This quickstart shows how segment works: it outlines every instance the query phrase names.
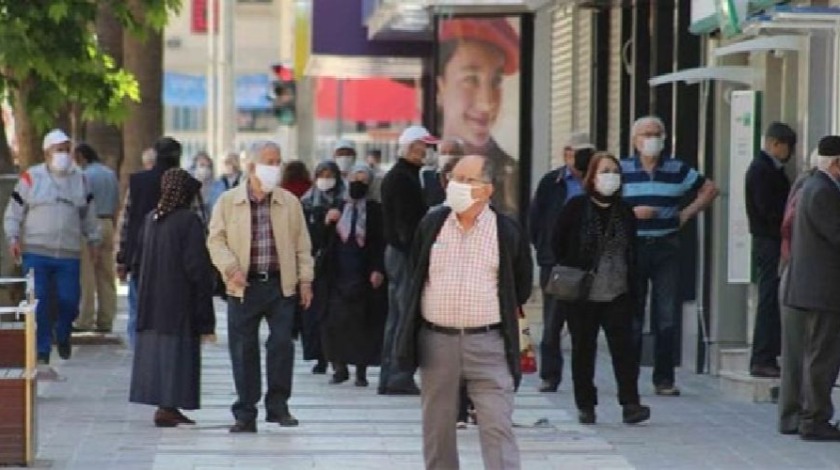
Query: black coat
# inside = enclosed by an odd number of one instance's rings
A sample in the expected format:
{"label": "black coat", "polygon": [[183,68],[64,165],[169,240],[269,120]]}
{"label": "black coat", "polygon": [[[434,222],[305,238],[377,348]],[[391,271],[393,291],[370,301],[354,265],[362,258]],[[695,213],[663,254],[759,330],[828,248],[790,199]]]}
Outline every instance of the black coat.
{"label": "black coat", "polygon": [[564,176],[567,167],[562,167],[546,173],[540,181],[529,209],[528,225],[530,238],[536,252],[536,263],[542,267],[550,267],[556,264],[556,259],[552,248],[553,234],[557,219],[565,203],[567,192],[567,185]]}
{"label": "black coat", "polygon": [[[529,298],[532,290],[533,265],[527,236],[515,220],[497,212],[497,226],[499,253],[498,292],[503,335],[507,362],[517,388],[521,378],[518,311]],[[397,331],[396,354],[399,367],[406,370],[411,370],[419,365],[418,343],[417,339],[422,323],[421,300],[428,276],[431,248],[451,211],[450,207],[440,206],[430,210],[418,227],[410,258],[408,284],[406,291],[404,316],[401,320]]]}
{"label": "black coat", "polygon": [[214,272],[206,245],[205,228],[200,218],[188,209],[180,209],[158,220],[154,220],[152,213],[147,216],[142,229],[142,237],[136,248],[133,272],[139,274],[137,331],[153,330],[158,333],[188,335],[212,334],[215,329],[215,317],[212,298],[214,282]]}
{"label": "black coat", "polygon": [[384,233],[386,243],[407,255],[411,249],[413,237],[420,221],[428,211],[420,181],[420,168],[408,162],[404,159],[400,159],[386,175],[383,180],[381,188],[383,207]]}
{"label": "black coat", "polygon": [[753,159],[748,168],[745,178],[745,203],[750,232],[754,236],[781,240],[781,225],[791,184],[783,168],[778,168],[774,163],[772,157],[762,151]]}
{"label": "black coat", "polygon": [[127,265],[130,269],[135,259],[134,252],[141,236],[141,228],[148,213],[156,208],[160,197],[161,187],[161,181],[164,173],[173,166],[159,162],[153,168],[132,174],[129,178],[129,193],[130,203],[127,209],[125,224],[127,224],[126,239],[122,242],[120,251],[117,255],[117,263]]}
{"label": "black coat", "polygon": [[317,305],[317,312],[312,312],[319,317],[323,350],[328,361],[361,365],[375,365],[379,362],[387,312],[387,285],[383,284],[375,290],[369,282],[372,273],[378,272],[384,275],[384,258],[385,244],[383,235],[381,203],[368,200],[366,210],[366,235],[365,246],[361,248],[366,265],[357,279],[350,282],[338,278],[341,260],[338,250],[343,242],[337,232],[335,224],[327,225],[322,250],[316,261],[316,294],[321,300]]}

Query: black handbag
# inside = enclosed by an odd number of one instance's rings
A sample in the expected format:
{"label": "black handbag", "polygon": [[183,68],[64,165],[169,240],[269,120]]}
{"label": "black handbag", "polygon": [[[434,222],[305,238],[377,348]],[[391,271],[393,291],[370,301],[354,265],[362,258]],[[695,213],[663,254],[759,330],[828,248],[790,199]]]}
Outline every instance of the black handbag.
{"label": "black handbag", "polygon": [[[587,270],[571,266],[557,265],[553,267],[545,287],[545,292],[562,301],[582,301],[588,298],[599,263],[605,247],[606,241],[612,226],[613,218],[610,214],[609,221],[604,235],[599,242],[591,268]],[[591,208],[587,212],[591,212]]]}

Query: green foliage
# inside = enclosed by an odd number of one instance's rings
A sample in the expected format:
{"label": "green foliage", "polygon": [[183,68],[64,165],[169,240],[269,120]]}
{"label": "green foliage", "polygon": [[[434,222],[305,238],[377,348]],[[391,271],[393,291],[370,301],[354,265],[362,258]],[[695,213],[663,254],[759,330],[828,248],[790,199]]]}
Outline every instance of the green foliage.
{"label": "green foliage", "polygon": [[0,90],[26,92],[27,114],[38,130],[44,130],[53,125],[57,114],[71,106],[82,109],[84,118],[116,123],[125,118],[127,100],[139,101],[139,91],[137,82],[132,75],[119,68],[111,57],[101,51],[96,43],[95,22],[99,4],[107,1],[117,17],[129,31],[140,33],[148,28],[159,30],[165,26],[167,15],[180,7],[180,0],[0,0]]}

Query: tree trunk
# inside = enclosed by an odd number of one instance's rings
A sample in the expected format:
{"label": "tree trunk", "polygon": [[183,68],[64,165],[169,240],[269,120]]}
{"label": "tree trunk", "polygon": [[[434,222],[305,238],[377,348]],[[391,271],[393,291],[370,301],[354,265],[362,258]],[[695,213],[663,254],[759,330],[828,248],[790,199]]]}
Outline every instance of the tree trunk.
{"label": "tree trunk", "polygon": [[[123,127],[123,152],[124,158],[120,169],[122,194],[124,194],[128,181],[128,176],[141,168],[141,155],[144,149],[151,147],[162,134],[163,130],[162,82],[163,78],[163,34],[147,28],[141,39],[125,30],[123,36],[123,67],[135,76],[139,84],[140,92],[140,103],[129,103],[128,109],[129,113]],[[143,14],[140,0],[131,0],[130,5],[136,13]]]}
{"label": "tree trunk", "polygon": [[[120,127],[96,121],[86,123],[85,132],[88,143],[96,149],[104,163],[119,173],[119,169],[123,158],[123,146],[122,131]],[[114,59],[118,67],[123,66],[123,28],[107,2],[102,2],[97,15],[96,26],[98,42],[102,50]]]}
{"label": "tree trunk", "polygon": [[5,122],[2,111],[0,114],[0,174],[15,173],[14,161],[10,144],[6,131]]}
{"label": "tree trunk", "polygon": [[41,150],[39,133],[34,123],[27,114],[29,93],[34,89],[35,83],[35,79],[30,76],[20,82],[19,86],[11,90],[13,113],[15,121],[15,126],[18,149],[18,159],[21,172],[43,161],[43,151]]}

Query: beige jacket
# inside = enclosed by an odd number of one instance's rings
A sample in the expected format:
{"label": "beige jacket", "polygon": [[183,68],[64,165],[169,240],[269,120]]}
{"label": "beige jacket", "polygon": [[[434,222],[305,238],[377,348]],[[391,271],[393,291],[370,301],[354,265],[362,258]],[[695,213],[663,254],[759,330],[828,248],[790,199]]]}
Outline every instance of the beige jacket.
{"label": "beige jacket", "polygon": [[[247,184],[240,185],[222,194],[215,205],[209,225],[208,248],[213,263],[222,274],[226,282],[238,269],[247,275],[249,269],[252,235],[250,202],[248,198]],[[281,287],[284,296],[296,295],[298,283],[311,283],[314,277],[313,260],[311,254],[311,243],[301,206],[296,196],[277,187],[271,194],[272,202],[270,215],[280,267]],[[236,297],[243,297],[245,292],[227,283],[227,294]]]}

